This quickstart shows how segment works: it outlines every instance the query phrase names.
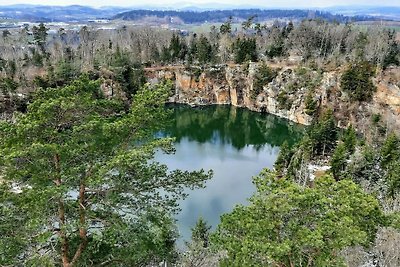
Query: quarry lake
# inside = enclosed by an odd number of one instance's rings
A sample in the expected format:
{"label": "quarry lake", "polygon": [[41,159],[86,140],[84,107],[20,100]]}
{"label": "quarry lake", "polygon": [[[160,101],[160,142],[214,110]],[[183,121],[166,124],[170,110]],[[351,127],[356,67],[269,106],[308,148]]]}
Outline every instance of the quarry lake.
{"label": "quarry lake", "polygon": [[167,165],[170,169],[197,170],[201,169],[208,170],[212,169],[214,174],[211,180],[207,181],[206,188],[190,191],[188,197],[180,203],[181,211],[177,216],[179,230],[181,237],[179,244],[183,244],[182,240],[190,240],[191,229],[201,215],[214,228],[219,222],[221,215],[232,210],[236,204],[245,204],[256,188],[252,183],[252,177],[256,175],[264,168],[272,168],[279,152],[279,147],[286,141],[290,144],[294,144],[302,135],[304,127],[272,115],[253,112],[248,110],[231,106],[218,105],[192,108],[185,105],[176,105],[168,107],[172,109],[173,123],[165,130],[164,135],[176,138],[176,153],[172,155],[157,153],[156,160]]}

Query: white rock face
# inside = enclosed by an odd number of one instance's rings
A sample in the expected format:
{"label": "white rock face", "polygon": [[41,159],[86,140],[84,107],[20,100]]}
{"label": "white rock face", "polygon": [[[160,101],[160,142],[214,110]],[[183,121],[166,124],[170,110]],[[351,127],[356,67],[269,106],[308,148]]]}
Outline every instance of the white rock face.
{"label": "white rock face", "polygon": [[[400,68],[392,68],[378,75],[374,80],[378,90],[370,103],[351,103],[346,95],[340,89],[340,79],[343,68],[327,72],[321,74],[315,71],[307,70],[311,77],[319,77],[319,83],[311,92],[307,86],[297,85],[302,78],[297,66],[289,65],[277,68],[278,74],[273,81],[263,86],[263,90],[256,96],[252,96],[254,78],[258,66],[257,62],[246,65],[221,65],[208,69],[191,72],[181,67],[168,67],[171,69],[153,70],[146,71],[152,83],[157,82],[161,79],[170,79],[174,80],[176,88],[174,97],[169,98],[171,102],[182,103],[193,105],[226,104],[247,108],[254,111],[270,113],[304,125],[310,125],[314,117],[307,114],[306,99],[309,93],[316,104],[318,112],[328,108],[333,109],[339,127],[347,127],[350,123],[363,133],[368,133],[371,126],[371,115],[380,114],[390,131],[400,132]],[[280,94],[283,90],[287,93],[287,100],[280,99]]]}

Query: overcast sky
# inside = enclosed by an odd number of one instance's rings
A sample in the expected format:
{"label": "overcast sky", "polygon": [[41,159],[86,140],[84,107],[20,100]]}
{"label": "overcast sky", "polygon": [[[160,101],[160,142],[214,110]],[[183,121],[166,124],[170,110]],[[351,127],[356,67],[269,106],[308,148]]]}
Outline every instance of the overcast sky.
{"label": "overcast sky", "polygon": [[387,6],[400,6],[400,0],[321,0],[248,0],[244,1],[232,0],[196,0],[198,1],[190,0],[189,1],[183,0],[157,0],[153,1],[145,0],[0,0],[0,5],[21,4],[31,4],[54,5],[85,5],[97,7],[102,6],[126,6],[149,5],[153,5],[173,7],[179,8],[180,5],[175,3],[187,2],[194,3],[192,5],[208,3],[214,3],[238,5],[244,6],[245,4],[269,7],[323,7],[343,5],[364,5]]}

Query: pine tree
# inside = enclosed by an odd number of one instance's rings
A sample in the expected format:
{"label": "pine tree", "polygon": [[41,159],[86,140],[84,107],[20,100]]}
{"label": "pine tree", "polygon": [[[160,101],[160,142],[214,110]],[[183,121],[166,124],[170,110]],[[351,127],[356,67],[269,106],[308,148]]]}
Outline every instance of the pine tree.
{"label": "pine tree", "polygon": [[340,180],[342,172],[345,170],[346,165],[346,161],[348,157],[347,149],[346,144],[342,143],[338,145],[334,151],[330,161],[331,168],[331,172],[333,176],[336,180]]}
{"label": "pine tree", "polygon": [[324,155],[331,152],[336,146],[338,131],[333,114],[333,110],[328,109],[317,122],[312,125],[308,133],[313,145],[312,146],[312,150],[314,155]]}
{"label": "pine tree", "polygon": [[280,150],[277,159],[274,164],[274,167],[278,173],[281,173],[283,169],[287,168],[289,166],[290,162],[291,159],[293,155],[293,151],[291,150],[287,141],[286,141],[281,145]]}
{"label": "pine tree", "polygon": [[191,229],[192,233],[192,240],[196,242],[200,242],[205,248],[209,246],[209,238],[211,226],[207,225],[206,221],[201,217],[200,217],[196,223],[195,227]]}
{"label": "pine tree", "polygon": [[218,249],[226,253],[226,257],[220,262],[220,266],[342,266],[343,261],[339,254],[345,247],[357,245],[369,245],[374,240],[378,227],[382,225],[385,217],[379,207],[378,200],[363,191],[360,187],[350,180],[343,180],[336,182],[331,176],[324,176],[317,179],[312,188],[305,188],[283,177],[277,178],[275,173],[265,170],[254,181],[258,191],[250,198],[250,202],[247,206],[239,205],[231,212],[222,216],[216,232],[211,239]]}
{"label": "pine tree", "polygon": [[48,33],[46,32],[50,29],[48,27],[47,29],[43,23],[40,23],[38,27],[37,26],[33,26],[32,28],[32,32],[35,44],[36,43],[41,49],[43,53],[45,51],[44,46],[45,46]]}
{"label": "pine tree", "polygon": [[351,124],[345,131],[341,139],[342,139],[347,150],[350,154],[354,153],[356,144],[357,142],[357,135],[355,130],[353,126]]}
{"label": "pine tree", "polygon": [[380,154],[382,159],[380,164],[384,167],[388,166],[391,162],[398,160],[400,160],[400,139],[395,135],[397,134],[391,133],[386,139],[382,146]]}
{"label": "pine tree", "polygon": [[228,20],[220,26],[220,33],[223,34],[230,34],[232,31],[232,21],[233,17],[231,15]]}
{"label": "pine tree", "polygon": [[37,266],[60,265],[65,267],[109,264],[115,266],[140,266],[169,260],[174,254],[174,241],[176,236],[170,216],[176,209],[178,200],[186,195],[183,189],[199,187],[209,176],[203,172],[168,171],[167,167],[152,160],[155,149],[159,148],[168,153],[173,152],[172,139],[155,139],[154,134],[164,123],[167,115],[163,104],[170,90],[170,84],[161,84],[154,88],[144,88],[136,93],[131,107],[126,111],[124,102],[114,99],[105,98],[97,81],[91,81],[84,77],[65,87],[41,90],[37,93],[26,114],[19,115],[14,122],[0,122],[0,175],[2,179],[0,190],[0,252],[0,265],[27,266]]}
{"label": "pine tree", "polygon": [[196,46],[196,56],[199,62],[199,63],[203,64],[210,63],[212,60],[213,56],[213,52],[212,47],[207,38],[203,35],[201,35],[198,42]]}

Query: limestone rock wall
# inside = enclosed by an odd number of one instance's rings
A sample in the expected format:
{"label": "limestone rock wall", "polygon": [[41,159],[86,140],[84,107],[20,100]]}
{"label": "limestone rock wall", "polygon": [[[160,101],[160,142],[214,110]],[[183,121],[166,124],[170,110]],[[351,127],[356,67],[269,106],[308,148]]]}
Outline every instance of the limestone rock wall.
{"label": "limestone rock wall", "polygon": [[[288,66],[280,67],[276,77],[270,83],[266,84],[258,95],[252,95],[254,78],[258,67],[257,63],[251,63],[247,65],[222,65],[205,69],[177,67],[166,67],[155,69],[146,69],[146,74],[152,84],[164,79],[172,79],[175,84],[175,94],[170,100],[171,102],[188,104],[193,106],[215,104],[229,104],[240,107],[245,107],[251,110],[270,113],[304,125],[309,125],[321,109],[332,108],[340,126],[345,127],[350,123],[356,126],[360,132],[368,132],[372,114],[380,114],[390,129],[400,133],[400,68],[392,68],[380,73],[374,80],[378,90],[370,103],[351,103],[346,95],[340,89],[340,77],[343,70],[339,69],[329,72],[319,73],[310,70],[309,76],[305,78],[298,74],[295,66]],[[307,94],[312,94],[312,98],[316,102],[318,112],[311,114],[307,111],[306,102]],[[318,80],[317,86],[311,90],[303,85],[308,83],[307,79],[314,79]],[[285,99],[279,98],[285,92]]]}

